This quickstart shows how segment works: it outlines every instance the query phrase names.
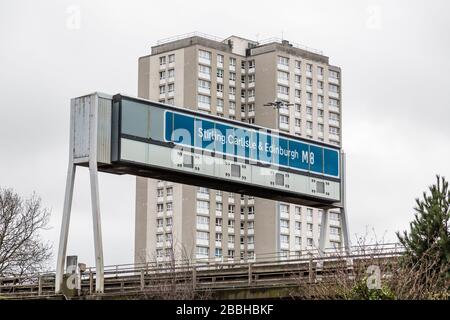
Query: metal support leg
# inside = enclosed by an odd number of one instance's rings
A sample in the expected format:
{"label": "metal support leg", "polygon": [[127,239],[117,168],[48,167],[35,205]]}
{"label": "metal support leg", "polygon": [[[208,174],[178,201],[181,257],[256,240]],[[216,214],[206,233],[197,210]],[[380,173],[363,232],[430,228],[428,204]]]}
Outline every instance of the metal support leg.
{"label": "metal support leg", "polygon": [[70,163],[68,169],[65,194],[63,213],[60,236],[58,253],[57,260],[57,264],[55,284],[55,293],[61,293],[61,287],[62,285],[65,266],[65,262],[67,246],[69,228],[74,186],[76,167],[73,163]]}
{"label": "metal support leg", "polygon": [[322,214],[321,223],[320,233],[319,242],[319,253],[322,257],[325,253],[325,249],[328,243],[328,239],[329,219],[329,209],[325,209]]}
{"label": "metal support leg", "polygon": [[91,193],[92,210],[93,218],[94,239],[95,253],[96,275],[96,293],[103,293],[104,289],[104,273],[103,254],[102,239],[100,210],[99,197],[98,177],[97,164],[91,162],[89,166],[90,173]]}

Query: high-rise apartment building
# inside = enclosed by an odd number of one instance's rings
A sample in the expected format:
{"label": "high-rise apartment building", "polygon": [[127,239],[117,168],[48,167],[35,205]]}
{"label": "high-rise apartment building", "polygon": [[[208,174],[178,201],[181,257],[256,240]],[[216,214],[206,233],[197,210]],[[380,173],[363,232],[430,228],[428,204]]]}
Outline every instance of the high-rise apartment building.
{"label": "high-rise apartment building", "polygon": [[[279,131],[330,144],[341,145],[341,68],[329,64],[329,58],[319,52],[276,39],[258,42],[232,36],[222,41],[205,35],[191,34],[161,41],[150,49],[152,54],[139,58],[139,74],[138,95],[143,98],[272,128],[279,126]],[[161,261],[174,257],[179,258],[245,261],[277,253],[282,257],[318,248],[322,210],[203,188],[169,182],[138,177],[136,184],[136,211],[135,262],[154,260]],[[330,210],[329,215],[329,246],[341,246],[342,236],[339,210]],[[278,99],[292,103],[293,107],[277,110],[263,105]]]}

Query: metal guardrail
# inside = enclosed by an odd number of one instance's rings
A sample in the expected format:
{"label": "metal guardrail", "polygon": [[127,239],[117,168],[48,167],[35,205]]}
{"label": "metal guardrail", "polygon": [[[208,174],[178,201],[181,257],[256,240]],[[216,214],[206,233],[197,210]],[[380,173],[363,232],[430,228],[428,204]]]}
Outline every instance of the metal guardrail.
{"label": "metal guardrail", "polygon": [[[134,283],[139,287],[143,288],[147,277],[157,276],[159,280],[168,276],[190,274],[191,279],[195,282],[196,276],[201,277],[210,274],[225,278],[242,274],[248,277],[248,282],[251,282],[252,270],[264,270],[270,268],[280,270],[287,268],[295,268],[303,264],[307,269],[311,269],[315,266],[351,259],[353,260],[373,258],[387,258],[401,255],[405,251],[399,243],[390,243],[381,245],[354,246],[350,255],[339,249],[328,249],[322,256],[316,249],[296,256],[291,251],[288,256],[280,259],[280,253],[270,253],[258,256],[255,260],[246,262],[234,261],[219,262],[214,259],[208,259],[195,263],[188,259],[175,260],[167,262],[150,262],[138,264],[122,264],[105,266],[104,270],[105,282],[105,288],[116,285],[117,281],[123,283],[127,281]],[[16,294],[20,293],[30,296],[52,295],[54,291],[55,271],[50,271],[45,273],[28,275],[23,275],[19,277],[6,277],[0,278],[0,295]],[[86,272],[81,274],[81,285],[89,294],[93,294],[96,273],[94,268],[88,268]],[[239,280],[245,283],[247,280]]]}
{"label": "metal guardrail", "polygon": [[[289,42],[289,44],[296,48],[311,52],[316,54],[323,55],[323,51],[306,46],[301,44]],[[283,43],[283,39],[278,37],[271,37],[273,38],[269,38],[258,41],[258,45],[263,45],[273,43]]]}

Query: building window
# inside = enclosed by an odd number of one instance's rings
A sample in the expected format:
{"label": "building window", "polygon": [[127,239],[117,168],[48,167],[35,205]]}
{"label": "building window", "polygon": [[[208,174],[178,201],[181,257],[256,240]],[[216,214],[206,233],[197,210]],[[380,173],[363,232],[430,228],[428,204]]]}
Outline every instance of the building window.
{"label": "building window", "polygon": [[312,93],[311,92],[307,92],[307,99],[308,101],[312,101]]}
{"label": "building window", "polygon": [[244,98],[245,100],[246,92],[245,90],[241,90],[241,98]]}
{"label": "building window", "polygon": [[295,75],[294,81],[297,83],[301,83],[301,75]]}
{"label": "building window", "polygon": [[295,97],[300,98],[301,96],[301,90],[297,89],[295,89]]}
{"label": "building window", "polygon": [[209,249],[210,248],[206,247],[197,246],[196,249],[196,253],[197,255],[208,256],[209,254]]}
{"label": "building window", "polygon": [[295,239],[295,244],[297,245],[301,245],[301,237],[296,236]]}
{"label": "building window", "polygon": [[164,239],[163,234],[157,234],[157,242],[160,243],[164,241]]}
{"label": "building window", "polygon": [[222,107],[223,109],[224,104],[224,100],[219,98],[218,100],[217,98],[217,107]]}
{"label": "building window", "polygon": [[209,232],[199,231],[197,231],[197,239],[202,240],[209,240]]}
{"label": "building window", "polygon": [[222,84],[217,84],[217,92],[219,92],[223,93],[224,87]]}
{"label": "building window", "polygon": [[164,193],[163,195],[163,189],[161,188],[159,189],[157,189],[157,197],[163,197]]}
{"label": "building window", "polygon": [[231,71],[229,75],[230,77],[229,81],[230,80],[231,81],[235,81],[236,79],[236,73],[232,72]]}
{"label": "building window", "polygon": [[169,69],[168,72],[168,78],[174,78],[174,69]]}
{"label": "building window", "polygon": [[324,115],[324,111],[322,109],[318,109],[317,112],[319,118],[323,118]]}
{"label": "building window", "polygon": [[312,64],[306,64],[306,71],[308,72],[312,72]]}
{"label": "building window", "polygon": [[339,90],[338,86],[337,86],[333,84],[329,84],[329,91],[331,92],[338,93],[339,91]]}
{"label": "building window", "polygon": [[301,230],[301,222],[297,221],[295,221],[295,230]]}
{"label": "building window", "polygon": [[331,98],[329,100],[329,105],[335,107],[339,107],[339,100],[338,100]]}
{"label": "building window", "polygon": [[289,228],[289,221],[284,219],[281,219],[280,222],[280,227],[285,228]]}
{"label": "building window", "polygon": [[295,126],[297,127],[301,127],[301,119],[297,118],[295,118]]}
{"label": "building window", "polygon": [[284,115],[280,115],[280,123],[283,124],[289,124],[289,117]]}
{"label": "building window", "polygon": [[204,225],[209,225],[209,217],[203,216],[197,216],[197,224]]}
{"label": "building window", "polygon": [[289,214],[289,206],[285,204],[280,204],[280,212],[283,213]]}
{"label": "building window", "polygon": [[234,95],[236,94],[236,88],[232,86],[230,86],[229,89],[229,94]]}
{"label": "building window", "polygon": [[324,128],[323,124],[318,124],[318,132],[324,133],[322,132],[324,132]]}
{"label": "building window", "polygon": [[278,85],[278,93],[281,94],[285,95],[289,95],[289,87],[284,86],[280,85]]}
{"label": "building window", "polygon": [[199,50],[199,58],[207,60],[209,60],[210,62],[211,58],[211,52],[203,50]]}
{"label": "building window", "polygon": [[300,69],[301,67],[301,61],[297,60],[295,60],[295,68]]}
{"label": "building window", "polygon": [[313,127],[313,123],[311,121],[307,121],[306,125],[307,124],[306,128],[307,126],[307,129],[310,129],[310,131]]}
{"label": "building window", "polygon": [[336,127],[330,126],[329,128],[329,132],[330,134],[339,135],[340,129]]}
{"label": "building window", "polygon": [[280,238],[280,242],[283,243],[289,243],[289,236],[287,235],[281,235]]}
{"label": "building window", "polygon": [[282,71],[278,71],[278,80],[284,81],[288,81],[289,79],[289,73],[287,72]]}
{"label": "building window", "polygon": [[216,226],[220,226],[221,228],[223,220],[222,218],[216,218],[215,223]]}
{"label": "building window", "polygon": [[233,220],[228,220],[228,227],[230,228],[234,228],[235,225],[235,221]]}
{"label": "building window", "polygon": [[175,62],[175,56],[176,55],[172,54],[168,56],[168,60],[170,64],[171,63]]}
{"label": "building window", "polygon": [[312,220],[313,216],[313,212],[311,208],[307,208],[307,218],[310,220]]}
{"label": "building window", "polygon": [[173,188],[172,187],[168,187],[166,190],[167,194],[167,196],[172,196],[173,194]]}
{"label": "building window", "polygon": [[253,118],[249,118],[248,121],[249,124],[254,124],[255,123],[255,119]]}
{"label": "building window", "polygon": [[166,217],[166,226],[172,226],[173,221],[172,217],[168,217],[167,219]]}
{"label": "building window", "polygon": [[253,89],[249,90],[248,91],[248,97],[250,98],[255,96],[255,90]]}
{"label": "building window", "polygon": [[160,94],[165,94],[165,92],[166,86],[164,85],[160,86],[159,85],[159,90]]}
{"label": "building window", "polygon": [[199,88],[210,90],[210,85],[211,85],[209,81],[202,80],[198,80],[198,84]]}
{"label": "building window", "polygon": [[312,86],[312,78],[306,78],[306,85],[308,86]]}
{"label": "building window", "polygon": [[307,231],[308,231],[312,232],[313,230],[313,224],[309,223],[307,225]]}
{"label": "building window", "polygon": [[296,112],[300,113],[301,111],[301,104],[296,103],[295,106],[295,112]]}
{"label": "building window", "polygon": [[209,211],[209,201],[204,201],[198,200],[197,203],[197,209],[203,209],[207,211]]}
{"label": "building window", "polygon": [[229,101],[229,109],[235,110],[236,108],[236,103],[233,101]]}
{"label": "building window", "polygon": [[254,244],[254,236],[248,236],[247,239],[247,243],[250,244]]}
{"label": "building window", "polygon": [[160,71],[159,74],[160,80],[164,80],[166,76],[166,72],[164,71]]}
{"label": "building window", "polygon": [[333,235],[338,235],[340,234],[339,230],[340,231],[338,227],[330,227],[330,234]]}
{"label": "building window", "polygon": [[204,74],[209,76],[211,72],[211,68],[207,66],[201,65],[199,65],[199,73]]}
{"label": "building window", "polygon": [[220,257],[218,258],[222,257],[222,249],[220,248],[215,248],[215,257]]}
{"label": "building window", "polygon": [[168,85],[168,92],[174,92],[174,84],[172,83]]}
{"label": "building window", "polygon": [[312,115],[312,108],[311,107],[307,107],[306,109],[306,113],[310,115]]}
{"label": "building window", "polygon": [[211,104],[211,98],[208,96],[202,95],[198,95],[198,103],[209,105]]}
{"label": "building window", "polygon": [[157,227],[163,227],[163,219],[157,219]]}
{"label": "building window", "polygon": [[323,81],[319,81],[317,82],[318,88],[319,89],[323,89],[324,88],[323,83]]}
{"label": "building window", "polygon": [[162,204],[157,204],[157,212],[163,212],[164,210],[164,205]]}
{"label": "building window", "polygon": [[228,250],[228,257],[230,258],[234,258],[235,251],[233,250]]}
{"label": "building window", "polygon": [[223,78],[224,74],[224,70],[222,69],[217,69],[217,77],[219,78]]}
{"label": "building window", "polygon": [[286,66],[290,65],[289,64],[289,58],[281,56],[278,56],[278,64]]}
{"label": "building window", "polygon": [[318,99],[318,103],[323,104],[324,100],[324,97],[322,95],[318,95],[317,97]]}
{"label": "building window", "polygon": [[169,98],[168,101],[169,106],[170,105],[174,105],[174,98]]}
{"label": "building window", "polygon": [[230,60],[230,66],[236,66],[236,59],[231,57],[230,58],[229,62]]}
{"label": "building window", "polygon": [[318,75],[323,75],[323,69],[324,71],[323,67],[319,66],[318,65],[317,70]]}
{"label": "building window", "polygon": [[330,212],[329,216],[330,218],[330,220],[337,221],[341,220],[340,219],[340,217],[339,213],[334,212]]}
{"label": "building window", "polygon": [[330,112],[329,115],[329,120],[339,121],[339,115],[336,113]]}
{"label": "building window", "polygon": [[255,82],[255,75],[254,74],[250,74],[249,76],[248,74],[248,82],[251,83]]}
{"label": "building window", "polygon": [[339,73],[335,71],[331,70],[329,72],[329,77],[335,79],[339,79]]}
{"label": "building window", "polygon": [[230,214],[234,214],[235,212],[235,205],[229,204],[228,207],[228,213]]}
{"label": "building window", "polygon": [[217,56],[217,63],[219,64],[223,64],[224,62],[224,56],[219,54]]}
{"label": "building window", "polygon": [[159,62],[161,66],[162,65],[166,64],[166,58],[167,57],[163,56],[159,58]]}

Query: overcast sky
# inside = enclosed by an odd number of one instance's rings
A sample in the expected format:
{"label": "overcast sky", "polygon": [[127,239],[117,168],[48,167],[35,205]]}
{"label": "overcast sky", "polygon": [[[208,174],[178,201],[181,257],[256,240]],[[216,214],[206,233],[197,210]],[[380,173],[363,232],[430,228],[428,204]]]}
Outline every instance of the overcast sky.
{"label": "overcast sky", "polygon": [[[159,39],[180,34],[197,31],[225,38],[232,34],[255,40],[277,36],[321,50],[330,58],[330,63],[341,67],[343,80],[343,148],[347,152],[348,212],[352,241],[368,229],[372,239],[374,229],[378,238],[395,241],[395,231],[406,229],[413,216],[414,200],[433,182],[437,173],[450,178],[450,17],[450,1],[375,1],[220,1],[47,1],[1,0],[0,5],[0,187],[11,187],[26,197],[34,191],[42,197],[44,205],[52,210],[51,229],[43,235],[57,250],[68,158],[69,98],[96,91],[137,95],[137,58],[150,53],[150,48]],[[105,264],[133,263],[135,177],[129,176],[100,175],[100,188]],[[93,237],[87,168],[77,172],[70,232],[68,254],[78,254],[80,261],[93,265]]]}

